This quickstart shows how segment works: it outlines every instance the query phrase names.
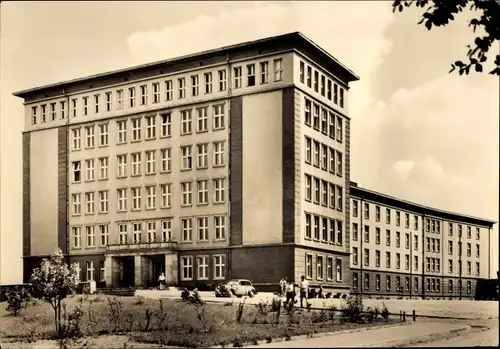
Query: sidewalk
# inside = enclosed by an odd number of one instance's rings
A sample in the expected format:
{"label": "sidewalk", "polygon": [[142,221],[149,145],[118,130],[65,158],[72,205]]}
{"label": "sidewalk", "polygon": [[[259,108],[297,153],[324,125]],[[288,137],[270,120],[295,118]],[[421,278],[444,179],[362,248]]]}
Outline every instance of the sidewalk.
{"label": "sidewalk", "polygon": [[348,333],[344,332],[330,334],[311,338],[303,338],[287,341],[267,343],[256,346],[249,346],[247,347],[272,348],[289,348],[312,347],[391,347],[400,346],[415,339],[430,336],[434,336],[469,329],[470,326],[458,323],[434,322],[411,322],[406,325],[386,327]]}

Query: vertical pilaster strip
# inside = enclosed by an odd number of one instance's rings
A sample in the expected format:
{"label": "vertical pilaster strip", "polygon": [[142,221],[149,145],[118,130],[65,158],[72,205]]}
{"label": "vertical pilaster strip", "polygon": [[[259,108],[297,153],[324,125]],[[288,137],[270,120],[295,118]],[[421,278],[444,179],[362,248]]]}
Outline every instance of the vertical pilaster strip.
{"label": "vertical pilaster strip", "polygon": [[295,240],[295,155],[295,95],[293,86],[282,90],[282,144],[283,148],[282,153],[282,189],[283,193],[282,210],[282,239],[283,243],[293,243]]}
{"label": "vertical pilaster strip", "polygon": [[31,248],[31,232],[30,228],[31,224],[30,219],[30,164],[30,132],[22,133],[23,143],[23,187],[23,256],[30,256]]}
{"label": "vertical pilaster strip", "polygon": [[301,184],[302,180],[302,172],[301,168],[302,154],[302,136],[301,132],[302,122],[301,124],[302,116],[302,100],[303,102],[302,94],[296,89],[294,89],[294,140],[294,147],[295,151],[294,156],[295,161],[294,176],[294,200],[295,204],[294,233],[294,243],[300,243],[302,231],[301,227],[302,213],[302,207],[301,203],[302,195],[302,188]]}
{"label": "vertical pilaster strip", "polygon": [[350,202],[351,204],[350,195],[350,164],[351,160],[350,155],[350,119],[344,119],[345,127],[345,155],[344,160],[345,164],[344,168],[345,184],[344,196],[345,208],[345,228],[344,226],[345,234],[344,240],[345,248],[345,252],[350,253],[350,224],[351,220],[350,211]]}
{"label": "vertical pilaster strip", "polygon": [[58,128],[58,246],[64,254],[68,254],[68,220],[67,222],[68,212],[68,126],[63,126]]}
{"label": "vertical pilaster strip", "polygon": [[242,97],[232,97],[230,100],[230,115],[229,152],[229,176],[230,188],[229,192],[230,208],[230,246],[237,246],[242,245],[242,236],[243,204],[242,200],[243,190],[242,184],[243,174],[243,150],[242,115]]}

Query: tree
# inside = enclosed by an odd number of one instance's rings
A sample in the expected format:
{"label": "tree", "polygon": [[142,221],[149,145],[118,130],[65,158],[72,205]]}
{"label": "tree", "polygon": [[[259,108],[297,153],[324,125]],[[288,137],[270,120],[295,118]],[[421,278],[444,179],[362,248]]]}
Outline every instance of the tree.
{"label": "tree", "polygon": [[[430,30],[434,27],[445,26],[450,22],[454,20],[456,15],[469,5],[471,10],[481,12],[480,16],[471,20],[468,26],[472,26],[474,34],[476,31],[477,27],[482,27],[486,35],[476,37],[474,41],[474,48],[467,44],[468,51],[467,56],[470,63],[465,63],[461,61],[457,61],[451,65],[450,74],[457,68],[460,75],[464,74],[469,74],[471,67],[474,66],[475,71],[479,73],[483,72],[483,65],[488,59],[488,52],[492,45],[500,39],[500,0],[418,0],[414,1],[402,0],[394,0],[393,5],[393,12],[397,11],[402,12],[404,8],[413,5],[423,8],[428,6],[426,10],[418,24],[424,23],[425,27]],[[496,75],[500,75],[500,55],[496,55],[494,62],[495,67],[489,74]]]}
{"label": "tree", "polygon": [[78,268],[76,262],[69,268],[59,247],[48,259],[43,259],[40,267],[35,269],[31,276],[30,282],[32,286],[32,295],[35,297],[51,304],[54,311],[54,315],[56,331],[59,332],[61,328],[61,306],[62,302],[75,288],[78,282],[79,276]]}

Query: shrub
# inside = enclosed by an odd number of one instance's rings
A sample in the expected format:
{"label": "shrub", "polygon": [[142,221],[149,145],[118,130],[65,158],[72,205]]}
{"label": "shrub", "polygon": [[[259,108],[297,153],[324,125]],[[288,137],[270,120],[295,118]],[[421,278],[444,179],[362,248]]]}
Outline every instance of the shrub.
{"label": "shrub", "polygon": [[81,327],[83,315],[83,311],[80,305],[78,305],[70,312],[67,311],[66,304],[63,304],[63,312],[64,310],[63,318],[63,322],[60,326],[59,333],[59,338],[64,339],[73,339],[80,338],[84,335]]}
{"label": "shrub", "polygon": [[356,322],[360,320],[363,309],[363,304],[362,299],[360,295],[351,296],[347,297],[343,303],[342,307],[343,315],[345,321]]}
{"label": "shrub", "polygon": [[115,297],[111,298],[108,298],[107,309],[108,314],[108,318],[110,322],[110,325],[113,326],[112,332],[117,332],[121,329],[120,326],[122,316],[123,308],[123,302],[119,299]]}
{"label": "shrub", "polygon": [[21,287],[15,287],[10,291],[6,293],[7,303],[7,307],[6,309],[10,315],[15,316],[19,315],[23,309],[27,307],[30,300],[30,295],[25,288]]}

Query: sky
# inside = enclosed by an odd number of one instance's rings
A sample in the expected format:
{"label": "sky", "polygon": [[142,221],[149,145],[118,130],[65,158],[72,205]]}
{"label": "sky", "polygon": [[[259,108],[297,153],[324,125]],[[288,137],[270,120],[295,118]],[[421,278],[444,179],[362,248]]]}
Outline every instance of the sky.
{"label": "sky", "polygon": [[[361,80],[352,84],[349,97],[349,115],[351,119],[351,179],[366,188],[434,207],[498,221],[499,184],[499,79],[487,74],[473,74],[469,76],[448,73],[452,62],[465,59],[466,45],[473,42],[473,32],[467,25],[472,13],[462,13],[446,27],[429,31],[417,24],[422,12],[412,8],[400,13],[392,13],[391,2],[375,1],[310,1],[246,2],[242,1],[172,2],[55,2],[4,2],[0,4],[0,159],[1,163],[0,240],[0,278],[3,283],[20,282],[20,272],[15,261],[21,252],[22,234],[22,131],[24,127],[22,100],[12,96],[12,92],[37,86],[122,68],[292,31],[300,31],[360,76]],[[492,275],[498,270],[498,228],[492,231]]]}

